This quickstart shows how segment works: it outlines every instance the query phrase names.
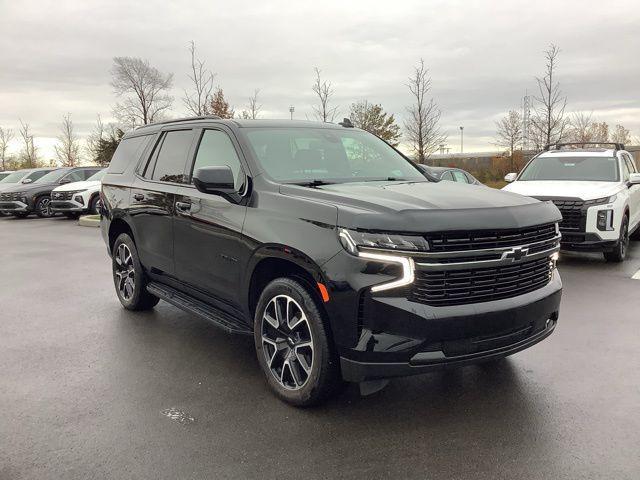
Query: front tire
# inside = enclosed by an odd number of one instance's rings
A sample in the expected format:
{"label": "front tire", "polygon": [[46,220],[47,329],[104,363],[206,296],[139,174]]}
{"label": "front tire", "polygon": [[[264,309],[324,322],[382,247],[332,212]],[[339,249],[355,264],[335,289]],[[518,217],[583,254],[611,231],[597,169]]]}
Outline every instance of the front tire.
{"label": "front tire", "polygon": [[51,218],[56,214],[51,210],[50,201],[50,197],[46,195],[38,198],[35,204],[35,211],[37,216],[41,218]]}
{"label": "front tire", "polygon": [[603,256],[607,262],[618,263],[622,262],[625,260],[629,244],[628,220],[628,216],[625,214],[622,221],[620,229],[620,237],[616,245],[612,251],[608,252],[603,252]]}
{"label": "front tire", "polygon": [[89,213],[93,215],[98,215],[100,212],[100,197],[99,195],[95,195],[91,200],[90,202]]}
{"label": "front tire", "polygon": [[300,281],[289,278],[279,278],[269,283],[263,291],[258,302],[254,322],[254,339],[257,357],[261,367],[271,388],[280,399],[290,404],[301,407],[315,405],[329,397],[339,385],[339,371],[337,359],[319,305],[310,292]]}
{"label": "front tire", "polygon": [[159,298],[151,294],[146,290],[147,282],[146,276],[138,257],[136,246],[129,234],[124,233],[119,235],[114,243],[112,253],[112,268],[114,284],[118,298],[125,309],[136,311],[148,310],[153,308],[159,302]]}

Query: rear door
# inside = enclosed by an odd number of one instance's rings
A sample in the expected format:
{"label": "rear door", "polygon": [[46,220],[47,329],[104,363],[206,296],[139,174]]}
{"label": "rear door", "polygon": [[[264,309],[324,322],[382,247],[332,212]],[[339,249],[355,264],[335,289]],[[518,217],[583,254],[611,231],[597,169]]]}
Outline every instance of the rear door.
{"label": "rear door", "polygon": [[186,166],[192,146],[193,129],[187,128],[163,131],[159,138],[147,163],[137,176],[131,190],[129,211],[134,228],[137,246],[142,263],[149,269],[153,269],[154,273],[171,276],[174,274],[173,223],[175,196],[178,186],[184,183]]}
{"label": "rear door", "polygon": [[191,293],[222,308],[229,307],[237,310],[242,302],[239,293],[241,275],[248,258],[249,250],[242,238],[241,234],[247,207],[219,196],[200,192],[193,186],[192,173],[200,167],[228,165],[232,170],[236,180],[235,185],[238,192],[246,190],[247,181],[246,168],[239,146],[230,131],[222,126],[205,128],[197,132],[198,144],[188,175],[188,184],[179,186],[176,193],[176,201],[174,231],[174,240],[176,277],[189,288]]}

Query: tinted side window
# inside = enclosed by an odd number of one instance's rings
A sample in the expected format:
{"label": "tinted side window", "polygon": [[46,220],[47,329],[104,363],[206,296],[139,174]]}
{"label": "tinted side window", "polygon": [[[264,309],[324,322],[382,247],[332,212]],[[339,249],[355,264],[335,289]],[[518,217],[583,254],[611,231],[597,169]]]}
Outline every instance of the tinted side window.
{"label": "tinted side window", "polygon": [[85,179],[83,171],[79,170],[75,170],[64,176],[61,180],[61,182],[74,182],[81,181]]}
{"label": "tinted side window", "polygon": [[452,176],[451,171],[447,171],[443,173],[441,177],[441,181],[454,181],[453,177]]}
{"label": "tinted side window", "polygon": [[624,154],[624,156],[627,162],[628,162],[629,168],[631,173],[637,173],[637,171],[634,160],[633,159],[630,155]]}
{"label": "tinted side window", "polygon": [[192,174],[199,168],[209,166],[229,166],[233,173],[235,180],[235,186],[237,190],[241,189],[244,179],[240,161],[233,144],[227,134],[218,130],[205,130],[201,139],[193,168]]}
{"label": "tinted side window", "polygon": [[52,170],[42,170],[38,171],[35,171],[28,175],[25,179],[29,179],[33,181],[34,182],[43,176],[51,171]]}
{"label": "tinted side window", "polygon": [[629,165],[627,160],[624,157],[620,160],[622,160],[622,165],[623,179],[624,181],[628,181],[630,177],[629,176],[631,172],[630,171]]}
{"label": "tinted side window", "polygon": [[453,176],[455,181],[457,182],[464,183],[468,183],[468,180],[465,174],[459,171],[452,171]]}
{"label": "tinted side window", "polygon": [[140,136],[141,137],[127,138],[123,139],[118,146],[110,162],[107,173],[112,174],[122,174],[130,164],[138,162],[140,156],[150,137],[150,135]]}
{"label": "tinted side window", "polygon": [[191,146],[193,135],[193,130],[179,130],[166,132],[162,141],[151,178],[160,181],[178,183],[185,183],[184,173],[188,155]]}
{"label": "tinted side window", "polygon": [[85,180],[92,176],[100,170],[98,169],[85,169],[82,172],[82,176],[84,181]]}

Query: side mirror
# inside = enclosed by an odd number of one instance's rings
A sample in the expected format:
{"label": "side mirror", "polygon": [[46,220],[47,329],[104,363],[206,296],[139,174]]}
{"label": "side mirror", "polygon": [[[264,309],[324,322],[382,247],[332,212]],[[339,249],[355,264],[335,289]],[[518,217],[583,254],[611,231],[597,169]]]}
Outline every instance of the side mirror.
{"label": "side mirror", "polygon": [[196,188],[201,192],[211,194],[223,196],[231,196],[237,193],[235,189],[235,181],[232,170],[229,166],[210,166],[197,169],[194,173],[193,178],[193,182]]}
{"label": "side mirror", "polygon": [[59,181],[59,184],[66,184],[71,182],[71,180],[67,178],[64,178]]}
{"label": "side mirror", "polygon": [[640,173],[630,173],[629,180],[629,185],[636,185],[640,184]]}
{"label": "side mirror", "polygon": [[508,173],[504,178],[505,181],[510,183],[516,180],[518,174],[516,173]]}
{"label": "side mirror", "polygon": [[21,181],[22,184],[28,184],[33,182],[33,180],[29,178],[26,178]]}

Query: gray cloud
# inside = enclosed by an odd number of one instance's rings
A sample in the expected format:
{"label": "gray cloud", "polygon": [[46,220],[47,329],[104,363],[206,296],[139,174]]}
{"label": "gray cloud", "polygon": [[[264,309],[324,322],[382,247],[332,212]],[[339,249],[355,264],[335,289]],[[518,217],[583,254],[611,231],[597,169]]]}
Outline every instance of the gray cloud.
{"label": "gray cloud", "polygon": [[535,76],[544,70],[543,49],[553,41],[562,48],[558,77],[569,100],[568,110],[593,110],[595,117],[612,123],[623,122],[636,135],[640,134],[640,100],[637,87],[640,65],[633,57],[640,48],[640,11],[635,0],[602,2],[573,1],[428,1],[378,2],[361,0],[312,2],[264,1],[117,2],[44,1],[0,2],[0,125],[17,127],[18,117],[29,122],[39,137],[55,137],[62,114],[70,112],[83,135],[87,133],[98,112],[108,119],[115,98],[109,85],[109,71],[113,55],[143,56],[161,70],[175,73],[173,116],[185,114],[180,98],[187,83],[188,54],[186,48],[189,40],[195,40],[200,55],[217,74],[217,80],[236,109],[241,109],[255,88],[261,88],[261,102],[270,117],[288,117],[288,106],[294,104],[299,118],[311,115],[313,66],[318,65],[335,86],[335,101],[345,115],[351,102],[364,98],[379,103],[402,119],[409,98],[405,83],[413,65],[423,56],[433,78],[433,95],[443,111],[442,125],[450,133],[450,143],[458,148],[458,125],[465,125],[465,141],[469,148],[493,150],[494,121],[510,108],[517,108],[526,89],[535,94]]}

